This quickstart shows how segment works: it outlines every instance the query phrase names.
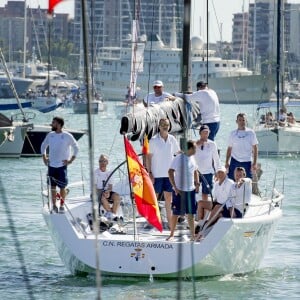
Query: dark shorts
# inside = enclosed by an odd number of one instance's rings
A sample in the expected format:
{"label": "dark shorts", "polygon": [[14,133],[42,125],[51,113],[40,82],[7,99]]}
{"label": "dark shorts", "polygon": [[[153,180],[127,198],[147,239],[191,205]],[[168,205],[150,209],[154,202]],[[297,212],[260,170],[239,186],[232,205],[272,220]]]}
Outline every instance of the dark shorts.
{"label": "dark shorts", "polygon": [[203,125],[207,125],[209,127],[210,131],[208,138],[209,139],[213,141],[214,141],[215,137],[219,130],[220,126],[220,122],[215,122],[211,123],[203,123]]}
{"label": "dark shorts", "polygon": [[173,191],[172,186],[168,177],[162,177],[158,178],[155,178],[154,184],[154,188],[156,193],[159,194],[165,191],[167,192],[171,192]]}
{"label": "dark shorts", "polygon": [[226,218],[230,218],[230,212],[228,208],[227,209],[226,204],[222,207],[222,211],[220,208],[223,204],[218,203],[220,202],[214,201],[213,204],[213,208],[218,205],[220,207],[217,209],[220,209],[220,213],[222,214],[222,217]]}
{"label": "dark shorts", "polygon": [[50,183],[51,186],[54,187],[58,186],[60,188],[64,188],[66,187],[68,183],[67,174],[67,167],[65,166],[60,167],[56,168],[49,166],[48,169],[48,184]]}
{"label": "dark shorts", "polygon": [[182,192],[179,194],[177,196],[173,190],[172,207],[173,215],[195,214],[196,214],[197,206],[195,195],[195,189],[194,191],[186,192]]}
{"label": "dark shorts", "polygon": [[[102,189],[97,189],[97,194],[99,203],[101,200],[100,196],[101,197],[102,197],[103,191]],[[114,194],[116,194],[115,192],[111,191],[109,197],[105,199],[107,199],[110,203],[114,203],[113,202],[112,198]]]}
{"label": "dark shorts", "polygon": [[207,195],[211,194],[211,192],[213,187],[213,183],[212,178],[213,180],[213,174],[201,174],[200,179],[200,180],[202,187],[202,193]]}
{"label": "dark shorts", "polygon": [[247,162],[240,162],[235,159],[232,157],[231,157],[228,174],[228,177],[233,180],[235,180],[234,177],[234,171],[236,167],[243,167],[245,169],[246,173],[246,177],[251,178],[252,180],[252,176],[251,165],[252,165],[251,161]]}

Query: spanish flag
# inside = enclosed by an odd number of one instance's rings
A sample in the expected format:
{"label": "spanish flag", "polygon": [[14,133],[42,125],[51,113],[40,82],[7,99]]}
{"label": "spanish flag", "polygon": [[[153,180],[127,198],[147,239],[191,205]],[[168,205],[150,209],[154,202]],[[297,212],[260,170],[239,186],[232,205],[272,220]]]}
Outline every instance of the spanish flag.
{"label": "spanish flag", "polygon": [[126,152],[129,174],[130,183],[132,186],[133,193],[137,208],[139,213],[146,218],[149,223],[155,227],[160,231],[162,231],[162,223],[160,213],[156,196],[151,180],[145,168],[140,162],[138,157],[128,139],[124,135],[125,152]]}
{"label": "spanish flag", "polygon": [[48,13],[49,14],[51,15],[53,12],[55,6],[59,3],[65,0],[49,0]]}
{"label": "spanish flag", "polygon": [[143,144],[142,153],[145,155],[149,154],[149,142],[147,133],[144,137]]}

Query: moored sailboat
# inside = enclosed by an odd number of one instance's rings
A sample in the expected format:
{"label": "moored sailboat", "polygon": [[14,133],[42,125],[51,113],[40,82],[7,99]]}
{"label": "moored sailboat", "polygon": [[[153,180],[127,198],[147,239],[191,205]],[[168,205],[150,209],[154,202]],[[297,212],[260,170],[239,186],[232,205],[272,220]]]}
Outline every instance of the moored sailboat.
{"label": "moored sailboat", "polygon": [[[297,101],[291,101],[287,98],[285,98],[284,91],[282,84],[284,80],[283,76],[283,59],[282,55],[284,51],[284,44],[282,41],[282,33],[284,32],[282,29],[282,14],[284,3],[278,0],[277,13],[277,73],[276,75],[277,79],[276,102],[272,103],[263,103],[258,106],[256,123],[254,128],[259,144],[259,155],[274,156],[292,154],[300,154],[300,124],[294,119],[290,121],[287,112],[288,108],[300,107],[300,103]],[[289,114],[293,114],[291,111]]]}

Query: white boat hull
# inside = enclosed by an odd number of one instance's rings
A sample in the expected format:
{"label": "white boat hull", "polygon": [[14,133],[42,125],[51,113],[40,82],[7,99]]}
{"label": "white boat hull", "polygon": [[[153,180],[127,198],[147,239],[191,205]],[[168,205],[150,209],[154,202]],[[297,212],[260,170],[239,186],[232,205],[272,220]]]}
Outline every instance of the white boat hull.
{"label": "white boat hull", "polygon": [[[220,219],[207,236],[200,242],[191,242],[179,236],[172,241],[166,241],[169,232],[160,233],[155,231],[141,233],[134,238],[134,234],[111,234],[107,231],[99,234],[97,243],[99,250],[98,255],[95,246],[95,235],[91,233],[85,233],[75,221],[78,212],[83,213],[90,212],[91,204],[79,206],[68,205],[70,210],[63,214],[50,214],[47,205],[44,209],[43,215],[61,258],[72,274],[87,273],[95,272],[97,254],[100,262],[100,270],[102,275],[117,276],[138,276],[147,277],[151,276],[161,278],[196,277],[246,273],[256,270],[259,266],[264,256],[273,235],[276,225],[282,214],[281,208],[276,207],[270,211],[259,216],[240,219]],[[267,204],[263,210],[269,211],[269,207]]]}
{"label": "white boat hull", "polygon": [[26,127],[20,126],[8,126],[6,127],[0,127],[0,158],[19,158],[21,154],[24,143],[26,131]]}
{"label": "white boat hull", "polygon": [[[96,114],[99,112],[103,112],[106,111],[107,107],[105,103],[102,101],[98,101],[96,100],[91,103],[91,113]],[[74,102],[73,105],[73,112],[76,114],[86,114],[88,111],[88,107],[86,102]]]}
{"label": "white boat hull", "polygon": [[300,154],[300,125],[295,126],[286,126],[282,127],[278,126],[267,127],[261,126],[256,129],[256,134],[259,144],[259,154],[266,155],[294,154]]}
{"label": "white boat hull", "polygon": [[[217,92],[220,103],[229,104],[235,103],[246,104],[257,104],[257,103],[270,101],[272,90],[273,92],[274,82],[271,76],[257,75],[253,75],[249,76],[236,76],[220,78],[211,78],[209,81],[209,86]],[[121,77],[116,80],[103,79],[101,89],[106,98],[110,100],[119,101],[124,99],[125,93],[126,81],[125,76],[123,81]],[[163,74],[159,77],[164,83],[164,91],[180,91],[180,80],[172,81],[168,81],[168,78],[164,78],[168,74]],[[141,74],[140,73],[138,82],[139,88],[137,95],[139,99],[143,99],[147,93],[148,89],[147,87],[149,79]],[[196,80],[194,80],[192,87],[196,86]],[[151,82],[156,78],[154,77],[149,81]],[[114,78],[117,78],[116,74]],[[152,93],[152,87],[150,91]]]}
{"label": "white boat hull", "polygon": [[55,110],[59,107],[63,105],[61,99],[55,96],[48,96],[50,97],[44,96],[38,96],[31,99],[30,99],[32,103],[32,108],[44,113],[46,113]]}

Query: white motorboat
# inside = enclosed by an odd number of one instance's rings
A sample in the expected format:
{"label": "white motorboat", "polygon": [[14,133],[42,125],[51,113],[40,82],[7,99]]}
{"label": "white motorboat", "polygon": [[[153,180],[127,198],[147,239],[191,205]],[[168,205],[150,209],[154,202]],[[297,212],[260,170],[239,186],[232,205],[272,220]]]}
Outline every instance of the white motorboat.
{"label": "white motorboat", "polygon": [[[88,106],[87,101],[83,101],[73,101],[73,105],[72,103],[73,108],[73,112],[76,114],[84,114],[88,113]],[[107,107],[106,103],[105,103],[101,100],[93,100],[91,103],[91,113],[93,114],[97,114],[97,113],[106,111]]]}
{"label": "white motorboat", "polygon": [[[208,57],[208,83],[210,88],[214,89],[217,93],[221,103],[255,104],[269,101],[275,85],[274,79],[272,75],[255,74],[242,66],[242,62],[238,60],[226,60],[216,56],[214,50],[209,50]],[[180,60],[182,49],[166,46],[158,36],[152,36],[150,41],[149,39],[146,44],[140,44],[139,47],[143,53],[138,62],[137,96],[137,100],[142,100],[147,93],[152,90],[152,86],[148,87],[154,80],[162,80],[164,84],[164,90],[168,92],[173,91],[180,91]],[[101,49],[101,55],[99,59],[101,66],[99,70],[99,79],[101,90],[107,99],[112,100],[122,100],[127,92],[128,78],[130,78],[131,54],[131,48],[106,47]],[[192,87],[195,88],[198,81],[207,81],[206,72],[206,52],[203,41],[198,37],[192,38],[192,63],[191,67],[192,79]]]}
{"label": "white motorboat", "polygon": [[58,108],[63,106],[63,102],[62,101],[58,96],[53,95],[49,94],[51,95],[35,95],[29,98],[28,98],[31,102],[31,107],[43,113],[47,113],[57,109]]}
{"label": "white motorboat", "polygon": [[[257,114],[256,123],[254,128],[259,144],[258,151],[259,149],[259,155],[270,156],[287,155],[292,154],[296,154],[296,155],[300,153],[300,122],[294,121],[293,123],[286,120],[283,122],[278,121],[275,117],[276,116],[277,104],[276,102],[271,102],[269,103],[264,103],[258,106],[257,110]],[[284,107],[291,110],[300,107],[300,102],[296,101],[288,101],[290,102],[285,102]],[[274,120],[270,122],[271,121],[266,120],[266,115],[271,112],[274,117]]]}
{"label": "white motorboat", "polygon": [[[25,97],[27,91],[33,82],[33,80],[28,78],[24,78],[16,76],[11,76],[11,80],[13,81],[15,88],[17,92],[20,96]],[[14,95],[10,87],[9,81],[5,72],[0,70],[0,99],[5,98],[12,98],[15,96]]]}

